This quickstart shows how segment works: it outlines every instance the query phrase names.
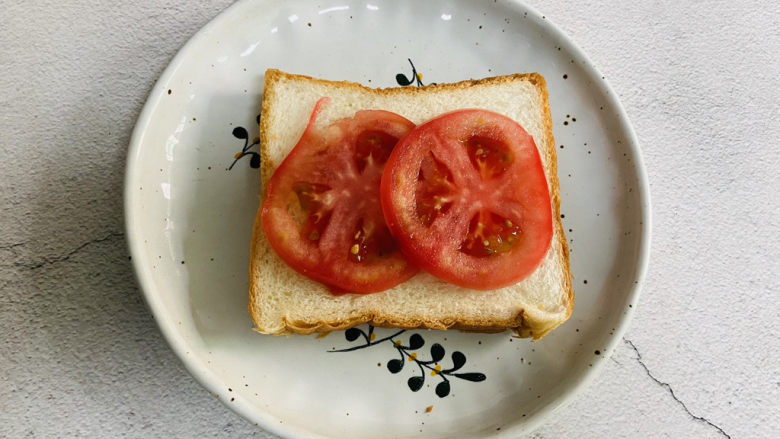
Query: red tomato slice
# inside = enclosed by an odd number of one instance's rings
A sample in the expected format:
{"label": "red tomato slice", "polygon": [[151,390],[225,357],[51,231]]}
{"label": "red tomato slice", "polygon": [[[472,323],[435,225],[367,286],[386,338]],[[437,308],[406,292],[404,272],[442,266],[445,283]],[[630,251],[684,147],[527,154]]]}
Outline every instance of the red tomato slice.
{"label": "red tomato slice", "polygon": [[415,125],[399,115],[385,111],[359,111],[351,118],[339,120],[325,129],[315,128],[315,118],[327,99],[321,99],[315,107],[307,127],[300,140],[270,178],[262,211],[263,228],[271,246],[288,265],[303,275],[329,286],[334,293],[370,293],[388,289],[412,277],[419,270],[407,261],[385,223],[379,199],[379,184],[386,161],[397,141]]}
{"label": "red tomato slice", "polygon": [[550,245],[553,231],[550,196],[541,160],[533,139],[519,124],[504,116],[483,110],[463,110],[443,115],[417,127],[399,141],[388,160],[381,184],[381,202],[386,221],[392,233],[411,262],[442,280],[462,287],[484,290],[500,288],[517,283],[534,271],[543,259]]}

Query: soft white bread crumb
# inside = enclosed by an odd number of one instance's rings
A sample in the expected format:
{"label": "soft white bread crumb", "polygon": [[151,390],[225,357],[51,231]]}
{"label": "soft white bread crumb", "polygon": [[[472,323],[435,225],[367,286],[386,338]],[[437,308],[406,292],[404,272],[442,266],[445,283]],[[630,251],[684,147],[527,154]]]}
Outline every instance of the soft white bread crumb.
{"label": "soft white bread crumb", "polygon": [[516,121],[533,136],[543,162],[550,191],[554,225],[552,244],[544,260],[535,272],[518,284],[493,291],[476,291],[453,286],[422,272],[393,289],[374,294],[333,296],[326,287],[299,274],[285,264],[274,252],[266,239],[258,211],[251,250],[249,310],[258,332],[271,334],[326,332],[368,322],[374,325],[408,328],[458,329],[485,332],[499,332],[511,327],[521,336],[539,339],[565,321],[571,313],[574,301],[569,264],[569,253],[559,215],[559,192],[555,147],[545,81],[539,74],[521,74],[433,86],[380,89],[370,89],[353,83],[326,81],[269,69],[266,75],[260,127],[263,187],[303,133],[315,104],[323,96],[331,99],[318,116],[317,123],[326,126],[339,119],[353,116],[357,110],[378,109],[395,112],[418,124],[449,111],[468,108],[486,109],[502,114]]}

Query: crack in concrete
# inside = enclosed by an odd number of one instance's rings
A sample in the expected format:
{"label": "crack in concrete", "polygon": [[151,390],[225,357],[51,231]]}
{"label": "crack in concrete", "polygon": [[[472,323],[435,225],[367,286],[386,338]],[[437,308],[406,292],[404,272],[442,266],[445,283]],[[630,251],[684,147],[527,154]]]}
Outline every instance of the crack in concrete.
{"label": "crack in concrete", "polygon": [[33,270],[40,268],[46,265],[49,265],[65,261],[71,258],[71,257],[85,248],[91,245],[106,241],[118,237],[123,237],[125,233],[116,232],[112,232],[105,236],[89,241],[81,245],[61,256],[54,258],[45,258],[41,261],[33,264],[27,264],[18,262],[14,264],[15,266]]}
{"label": "crack in concrete", "polygon": [[722,428],[703,417],[695,415],[689,410],[685,403],[676,396],[670,384],[661,381],[652,374],[647,366],[643,361],[640,353],[634,343],[627,339],[623,338],[624,343],[628,345],[633,349],[637,356],[637,360],[650,378],[658,385],[666,389],[674,400],[681,406],[691,418],[697,421],[702,422],[712,427],[725,437],[731,439],[731,436],[722,429]]}
{"label": "crack in concrete", "polygon": [[0,246],[0,250],[9,250],[13,248],[25,245],[25,243],[16,243],[14,244],[6,245],[4,246]]}

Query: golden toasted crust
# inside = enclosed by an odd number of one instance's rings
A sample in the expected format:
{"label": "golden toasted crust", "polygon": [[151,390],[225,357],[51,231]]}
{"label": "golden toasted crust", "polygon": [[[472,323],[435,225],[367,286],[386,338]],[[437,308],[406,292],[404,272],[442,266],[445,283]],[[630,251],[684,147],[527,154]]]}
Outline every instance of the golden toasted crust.
{"label": "golden toasted crust", "polygon": [[[560,187],[557,168],[557,154],[552,129],[552,119],[550,111],[549,98],[546,85],[546,81],[542,75],[533,72],[532,84],[533,82],[543,97],[543,107],[545,114],[545,130],[547,134],[547,140],[546,144],[541,146],[541,153],[545,155],[549,164],[548,183],[551,194],[551,199],[553,207],[553,216],[554,226],[558,232],[561,239],[555,241],[550,245],[559,245],[564,256],[563,261],[566,273],[571,273],[569,250],[561,220],[560,209]],[[568,293],[566,299],[565,306],[567,310],[564,321],[568,319],[573,310],[575,298],[575,293],[572,287],[571,276],[565,277],[565,289]],[[520,329],[515,329],[519,336],[533,336],[532,332],[528,335],[523,335]],[[550,328],[549,330],[533,338],[537,339],[545,335],[554,328]]]}
{"label": "golden toasted crust", "polygon": [[426,321],[405,319],[401,316],[378,314],[365,315],[348,320],[333,322],[320,321],[313,323],[307,322],[293,321],[283,318],[286,331],[275,333],[273,335],[281,335],[294,333],[304,335],[315,333],[325,333],[337,330],[344,330],[365,323],[378,327],[408,329],[431,329],[442,330],[455,329],[469,332],[492,333],[504,331],[508,328],[517,328],[522,327],[522,311],[514,319],[506,320],[483,321],[466,319],[441,321],[437,320]]}
{"label": "golden toasted crust", "polygon": [[258,256],[257,258],[259,241],[258,240],[259,234],[264,234],[261,217],[262,205],[265,196],[260,197],[260,205],[253,226],[253,236],[250,249],[250,254],[249,277],[250,281],[248,310],[256,326],[257,326],[259,317],[263,311],[257,305],[257,297],[261,294],[260,287],[254,278],[253,273],[257,271],[256,265],[260,263]]}
{"label": "golden toasted crust", "polygon": [[[315,83],[355,89],[388,96],[425,94],[431,89],[466,89],[477,85],[498,84],[523,80],[534,85],[543,98],[545,127],[547,142],[536,145],[549,164],[548,181],[551,198],[554,226],[560,239],[553,241],[551,245],[558,246],[564,256],[565,273],[570,273],[569,251],[560,217],[560,198],[556,151],[552,130],[552,121],[549,106],[549,100],[544,77],[536,73],[516,74],[420,87],[402,87],[375,89],[347,81],[331,81],[287,73],[274,69],[268,69],[265,75],[266,90],[262,100],[260,130],[260,141],[262,192],[260,198],[261,206],[265,198],[266,183],[278,165],[272,161],[266,146],[269,142],[269,122],[262,116],[269,108],[276,90],[275,83],[285,80],[304,79]],[[366,322],[374,326],[407,329],[454,329],[471,332],[494,333],[512,329],[519,337],[530,337],[537,341],[569,318],[574,306],[574,294],[570,277],[566,275],[564,305],[566,309],[565,318],[547,325],[530,324],[524,318],[524,310],[520,311],[510,319],[496,320],[455,319],[441,320],[424,320],[409,319],[402,316],[371,312],[354,318],[336,321],[320,321],[314,322],[296,321],[283,318],[283,329],[273,333],[274,335],[323,333],[350,328]],[[258,211],[254,225],[250,267],[250,289],[249,312],[257,326],[262,311],[257,304],[257,298],[262,293],[253,276],[260,258],[256,257],[258,242],[256,238],[264,233],[262,226],[261,207]]]}

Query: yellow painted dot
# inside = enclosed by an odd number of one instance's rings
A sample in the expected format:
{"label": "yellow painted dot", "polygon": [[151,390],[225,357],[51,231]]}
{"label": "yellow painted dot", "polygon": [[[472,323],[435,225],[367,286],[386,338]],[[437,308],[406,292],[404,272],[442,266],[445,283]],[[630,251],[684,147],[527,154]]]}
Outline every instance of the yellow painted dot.
{"label": "yellow painted dot", "polygon": [[417,73],[417,77],[420,81],[424,78],[423,77],[422,73]]}
{"label": "yellow painted dot", "polygon": [[374,333],[373,332],[370,336],[370,341],[374,341],[376,338],[376,334]]}
{"label": "yellow painted dot", "polygon": [[431,371],[431,376],[435,376],[441,371],[441,367],[440,365],[436,365],[434,369],[434,370]]}
{"label": "yellow painted dot", "polygon": [[238,159],[244,154],[241,152],[239,152],[234,155],[234,159]]}
{"label": "yellow painted dot", "polygon": [[252,141],[252,143],[259,143],[260,141],[259,137],[255,137]]}
{"label": "yellow painted dot", "polygon": [[400,340],[396,340],[394,343],[395,346],[400,346],[402,344]]}
{"label": "yellow painted dot", "polygon": [[428,413],[432,412],[434,406],[432,405],[426,408],[425,412]]}
{"label": "yellow painted dot", "polygon": [[415,361],[417,357],[417,353],[412,353],[409,358],[408,361]]}

